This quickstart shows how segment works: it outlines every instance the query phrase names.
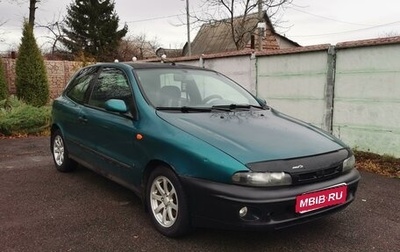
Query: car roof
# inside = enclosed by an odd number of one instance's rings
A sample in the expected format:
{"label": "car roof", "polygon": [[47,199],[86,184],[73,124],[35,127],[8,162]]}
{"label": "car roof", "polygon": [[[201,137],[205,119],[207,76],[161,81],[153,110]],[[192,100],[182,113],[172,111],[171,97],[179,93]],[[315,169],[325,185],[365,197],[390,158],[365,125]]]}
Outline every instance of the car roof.
{"label": "car roof", "polygon": [[128,62],[124,64],[127,64],[131,66],[135,69],[152,69],[159,68],[157,69],[165,68],[169,68],[186,69],[190,69],[205,70],[212,71],[212,70],[200,67],[189,65],[182,64],[178,64],[171,62],[162,63],[148,62]]}
{"label": "car roof", "polygon": [[115,65],[113,66],[122,65],[127,65],[133,68],[134,69],[156,69],[169,68],[186,69],[190,69],[205,70],[212,71],[212,70],[195,66],[182,64],[177,64],[173,62],[167,62],[163,63],[157,62],[114,62],[110,63],[98,63],[94,65],[100,66],[105,65],[110,66]]}

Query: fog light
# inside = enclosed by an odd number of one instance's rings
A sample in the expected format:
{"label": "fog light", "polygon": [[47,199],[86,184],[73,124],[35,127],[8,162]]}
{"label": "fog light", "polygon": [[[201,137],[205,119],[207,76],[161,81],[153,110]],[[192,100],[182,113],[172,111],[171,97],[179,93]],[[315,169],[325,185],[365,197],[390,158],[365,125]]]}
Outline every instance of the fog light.
{"label": "fog light", "polygon": [[248,211],[247,207],[242,207],[239,211],[239,215],[242,219],[245,215],[246,217],[246,215]]}

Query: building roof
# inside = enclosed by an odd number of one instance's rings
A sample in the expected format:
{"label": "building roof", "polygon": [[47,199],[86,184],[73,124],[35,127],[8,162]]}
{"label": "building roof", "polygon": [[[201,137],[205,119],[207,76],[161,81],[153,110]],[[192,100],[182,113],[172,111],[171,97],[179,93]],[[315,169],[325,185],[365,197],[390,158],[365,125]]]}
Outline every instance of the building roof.
{"label": "building roof", "polygon": [[[225,19],[205,24],[204,23],[191,44],[191,51],[192,55],[210,54],[238,50],[232,35],[231,20],[229,19]],[[258,13],[248,14],[244,19],[244,16],[233,18],[234,28],[237,34],[243,34],[242,44],[239,49],[250,48],[252,36],[256,34],[257,26],[259,22]],[[263,39],[263,50],[274,50],[281,49],[279,41],[285,40],[287,44],[297,48],[300,45],[292,41],[281,35],[277,34],[266,12],[263,12],[263,18],[266,24],[265,33]],[[187,45],[184,49],[184,54],[187,55]],[[240,24],[244,23],[244,25]]]}
{"label": "building roof", "polygon": [[155,52],[158,57],[162,57],[162,55],[166,55],[168,59],[169,58],[173,58],[182,57],[182,49],[169,49],[160,47],[160,48],[157,49],[156,52]]}

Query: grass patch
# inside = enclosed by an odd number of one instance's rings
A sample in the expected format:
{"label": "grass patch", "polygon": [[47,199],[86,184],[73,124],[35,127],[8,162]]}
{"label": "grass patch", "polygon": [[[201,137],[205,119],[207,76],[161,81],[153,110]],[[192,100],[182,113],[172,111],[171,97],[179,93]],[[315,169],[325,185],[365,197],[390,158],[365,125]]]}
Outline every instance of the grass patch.
{"label": "grass patch", "polygon": [[4,100],[0,101],[0,137],[18,137],[30,135],[46,135],[48,134],[51,122],[51,106],[35,107],[27,104],[19,100],[15,96],[11,96]]}
{"label": "grass patch", "polygon": [[396,158],[392,156],[386,155],[380,155],[368,152],[361,151],[355,150],[354,152],[356,159],[356,165],[357,169],[371,172],[394,178],[400,178],[400,158]]}

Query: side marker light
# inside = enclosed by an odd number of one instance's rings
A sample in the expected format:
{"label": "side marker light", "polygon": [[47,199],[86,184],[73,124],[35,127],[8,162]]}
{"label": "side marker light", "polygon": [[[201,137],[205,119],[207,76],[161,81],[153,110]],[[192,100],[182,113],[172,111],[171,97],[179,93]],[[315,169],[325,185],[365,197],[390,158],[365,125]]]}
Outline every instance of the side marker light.
{"label": "side marker light", "polygon": [[136,136],[137,141],[138,140],[142,140],[143,139],[143,135],[142,135],[138,133]]}

